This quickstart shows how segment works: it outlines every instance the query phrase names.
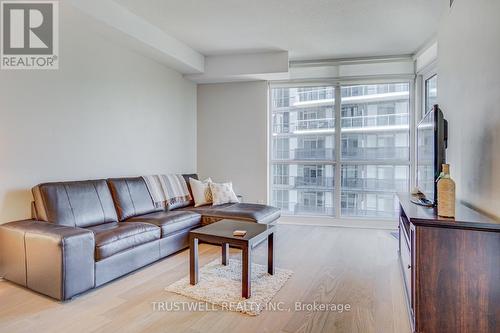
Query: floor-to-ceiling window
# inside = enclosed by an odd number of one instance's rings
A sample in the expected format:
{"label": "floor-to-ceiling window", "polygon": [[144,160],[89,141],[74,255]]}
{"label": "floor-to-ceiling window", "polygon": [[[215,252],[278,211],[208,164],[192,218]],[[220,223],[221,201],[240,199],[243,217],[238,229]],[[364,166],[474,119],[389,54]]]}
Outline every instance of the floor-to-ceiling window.
{"label": "floor-to-ceiling window", "polygon": [[281,207],[285,214],[300,215],[334,215],[334,181],[335,171],[334,167],[335,157],[334,149],[335,143],[334,135],[335,127],[335,105],[334,98],[335,90],[333,86],[319,86],[315,87],[271,88],[272,109],[271,158],[271,204]]}
{"label": "floor-to-ceiling window", "polygon": [[[409,130],[410,86],[408,82],[395,83],[305,87],[276,87],[271,89],[272,121],[270,169],[271,173],[271,203],[282,208],[285,214],[298,215],[316,215],[362,217],[393,217],[395,213],[395,192],[409,190],[410,141]],[[341,101],[335,102],[336,89],[340,89],[337,94]],[[336,124],[336,118],[341,122]]]}

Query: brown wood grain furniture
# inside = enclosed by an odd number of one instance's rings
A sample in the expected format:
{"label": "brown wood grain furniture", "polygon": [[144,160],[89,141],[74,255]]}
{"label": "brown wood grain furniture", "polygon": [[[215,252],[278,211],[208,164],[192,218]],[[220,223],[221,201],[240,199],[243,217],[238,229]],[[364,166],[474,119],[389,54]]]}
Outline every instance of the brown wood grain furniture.
{"label": "brown wood grain furniture", "polygon": [[399,222],[399,253],[411,322],[414,332],[430,333],[453,332],[479,332],[483,333],[500,331],[500,223],[477,212],[460,203],[456,204],[456,218],[445,218],[437,216],[435,208],[422,207],[411,203],[409,194],[399,194],[400,211]]}
{"label": "brown wood grain furniture", "polygon": [[[222,245],[222,264],[227,266],[228,260],[229,246],[242,249],[242,298],[251,298],[251,249],[267,238],[268,242],[268,273],[272,275],[274,274],[273,250],[274,246],[274,233],[275,227],[256,223],[251,223],[225,219],[220,221],[191,231],[189,235],[190,253],[190,284],[194,285],[198,283],[198,241],[204,241],[210,243]],[[245,230],[247,233],[243,236],[233,236],[234,230]]]}

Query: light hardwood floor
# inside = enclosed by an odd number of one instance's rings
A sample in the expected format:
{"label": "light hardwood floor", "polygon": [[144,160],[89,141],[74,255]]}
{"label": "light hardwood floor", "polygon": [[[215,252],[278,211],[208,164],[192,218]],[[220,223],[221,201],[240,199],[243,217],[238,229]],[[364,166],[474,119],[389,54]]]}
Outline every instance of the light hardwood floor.
{"label": "light hardwood floor", "polygon": [[[61,303],[32,292],[6,281],[0,280],[0,332],[163,332],[323,332],[410,332],[407,311],[405,307],[402,281],[397,258],[397,241],[387,231],[379,230],[308,226],[279,225],[275,240],[275,266],[294,270],[293,276],[277,294],[273,301],[280,302],[293,308],[295,302],[342,303],[351,305],[350,312],[281,312],[265,311],[256,318],[233,312],[173,312],[153,311],[153,302],[190,301],[186,298],[164,291],[165,287],[188,274],[188,250],[181,252],[66,303]],[[200,266],[220,257],[220,247],[202,244],[200,248]],[[256,250],[252,261],[265,264],[267,246],[262,243]],[[231,257],[240,255],[239,251],[231,249]]]}

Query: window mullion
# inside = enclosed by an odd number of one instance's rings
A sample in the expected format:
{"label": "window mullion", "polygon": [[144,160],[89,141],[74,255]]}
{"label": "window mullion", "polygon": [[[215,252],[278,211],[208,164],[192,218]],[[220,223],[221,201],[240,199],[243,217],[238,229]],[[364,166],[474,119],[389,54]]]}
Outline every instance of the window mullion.
{"label": "window mullion", "polygon": [[409,188],[412,189],[416,186],[416,169],[415,165],[416,157],[416,135],[417,111],[416,103],[415,84],[415,80],[410,82],[410,88],[409,119],[409,167]]}
{"label": "window mullion", "polygon": [[334,90],[335,94],[335,150],[335,159],[336,163],[335,168],[335,176],[334,180],[335,184],[334,189],[334,205],[335,217],[341,216],[341,156],[341,86],[337,83]]}

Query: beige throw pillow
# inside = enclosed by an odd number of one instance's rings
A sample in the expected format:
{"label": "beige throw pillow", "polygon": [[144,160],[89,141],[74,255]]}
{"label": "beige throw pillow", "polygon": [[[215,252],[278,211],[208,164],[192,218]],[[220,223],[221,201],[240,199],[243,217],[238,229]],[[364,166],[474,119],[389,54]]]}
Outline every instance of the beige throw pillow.
{"label": "beige throw pillow", "polygon": [[191,188],[193,197],[195,203],[194,207],[197,207],[213,203],[212,202],[212,196],[209,184],[213,181],[209,178],[203,181],[200,181],[193,178],[189,178]]}
{"label": "beige throw pillow", "polygon": [[216,183],[210,182],[209,184],[212,196],[213,205],[219,205],[227,203],[238,203],[239,201],[236,195],[233,190],[232,184],[231,182],[225,183]]}

